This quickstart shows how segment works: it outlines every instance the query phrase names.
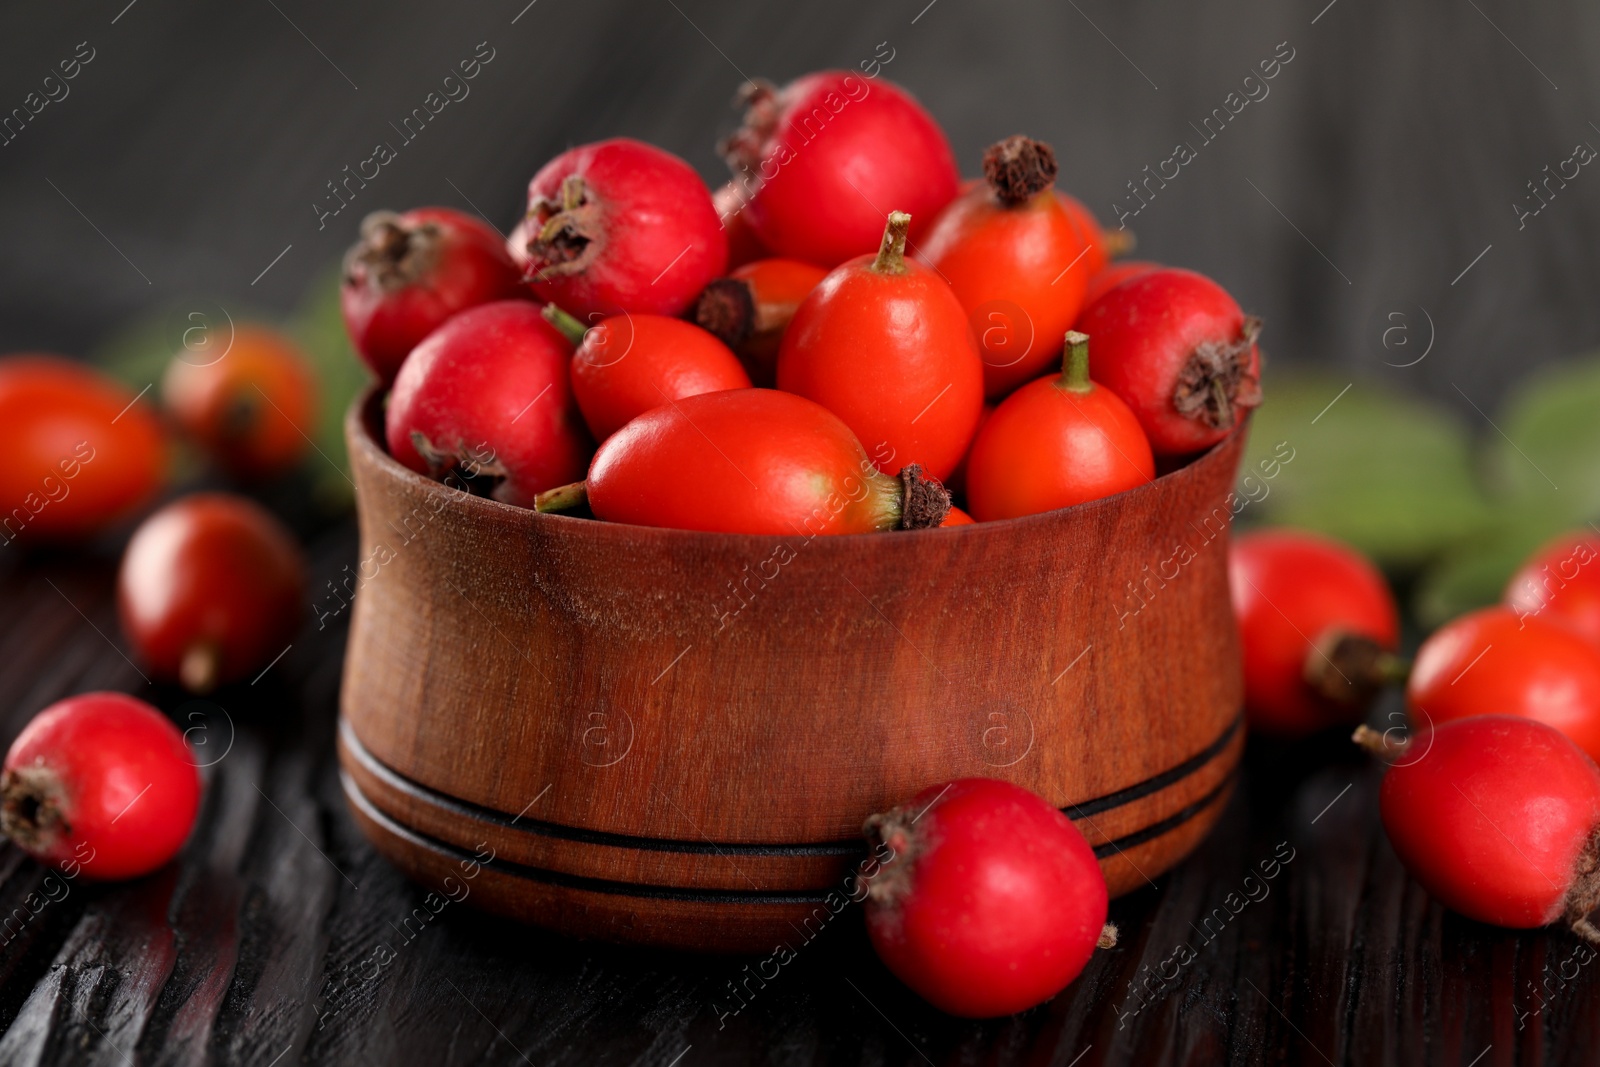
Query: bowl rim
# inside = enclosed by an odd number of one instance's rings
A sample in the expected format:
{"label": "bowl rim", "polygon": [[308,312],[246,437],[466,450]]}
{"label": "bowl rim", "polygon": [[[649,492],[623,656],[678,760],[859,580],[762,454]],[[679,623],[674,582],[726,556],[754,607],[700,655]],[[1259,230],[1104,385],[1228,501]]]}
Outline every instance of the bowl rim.
{"label": "bowl rim", "polygon": [[606,521],[538,511],[458,490],[404,466],[390,454],[382,438],[383,406],[387,391],[379,382],[369,382],[352,401],[346,412],[344,430],[352,467],[358,451],[368,465],[436,500],[446,494],[459,505],[510,522],[527,524],[531,530],[543,526],[552,536],[563,530],[587,529],[599,537],[618,535],[635,540],[650,538],[671,543],[734,546],[769,542],[773,539],[795,536],[835,544],[858,544],[865,540],[880,543],[883,532],[893,533],[892,544],[924,544],[931,537],[978,537],[1025,532],[1029,527],[1051,525],[1079,517],[1087,521],[1098,512],[1132,503],[1142,494],[1163,492],[1199,478],[1246,434],[1252,420],[1249,412],[1219,442],[1189,457],[1182,465],[1155,477],[1148,483],[1108,496],[1066,507],[1007,519],[915,530],[826,535],[785,534],[690,530]]}

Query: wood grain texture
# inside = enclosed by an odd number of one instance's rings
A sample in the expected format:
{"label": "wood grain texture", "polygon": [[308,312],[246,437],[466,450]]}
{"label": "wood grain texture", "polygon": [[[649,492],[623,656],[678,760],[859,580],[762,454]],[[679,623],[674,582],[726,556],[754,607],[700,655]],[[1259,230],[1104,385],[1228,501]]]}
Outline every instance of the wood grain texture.
{"label": "wood grain texture", "polygon": [[1241,748],[1242,682],[1225,568],[1231,492],[1245,431],[1149,485],[1077,508],[963,528],[845,537],[767,537],[642,528],[531,512],[458,491],[404,469],[381,450],[381,397],[372,393],[352,407],[347,424],[362,534],[340,736],[346,791],[365,830],[406,869],[434,884],[478,851],[495,856],[478,894],[480,904],[566,933],[679,947],[750,951],[767,945],[842,891],[865,820],[938,783],[975,775],[1005,778],[1031,789],[1078,820],[1119,894],[1163,872],[1190,849],[1221,810]]}

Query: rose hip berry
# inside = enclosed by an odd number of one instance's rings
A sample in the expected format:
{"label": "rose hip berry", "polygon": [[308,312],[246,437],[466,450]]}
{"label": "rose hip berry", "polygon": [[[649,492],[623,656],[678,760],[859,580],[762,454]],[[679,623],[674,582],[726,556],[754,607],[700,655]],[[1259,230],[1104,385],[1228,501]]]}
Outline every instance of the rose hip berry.
{"label": "rose hip berry", "polygon": [[1213,281],[1192,271],[1163,267],[1117,285],[1083,311],[1075,328],[1096,338],[1097,379],[1123,399],[1137,415],[1157,456],[1185,455],[1222,441],[1248,410],[1260,403],[1260,358],[1256,343],[1261,320],[1245,316],[1231,296]]}
{"label": "rose hip berry", "polygon": [[962,1017],[983,1018],[1017,1013],[1053,997],[1079,975],[1096,946],[1114,944],[1114,931],[1105,925],[1109,892],[1092,849],[1069,819],[1034,793],[1006,782],[975,777],[928,788],[907,805],[867,819],[865,833],[874,846],[888,846],[894,856],[868,884],[866,920],[871,941],[886,966],[908,986],[939,1009]]}
{"label": "rose hip berry", "polygon": [[139,401],[135,392],[65,357],[41,355],[8,355],[0,358],[0,424],[8,451],[0,467],[0,545],[22,538],[24,544],[84,538],[107,528],[141,507],[155,492],[165,476],[166,448],[161,426],[147,403]]}
{"label": "rose hip berry", "polygon": [[600,520],[677,529],[810,536],[939,526],[949,507],[948,492],[911,465],[892,478],[878,471],[848,427],[824,407],[792,394],[759,388],[695,395],[644,413],[611,436],[596,453],[586,482],[542,494],[537,505],[540,511],[564,511],[585,499]]}
{"label": "rose hip berry", "polygon": [[0,777],[0,830],[37,861],[102,881],[137,877],[165,865],[179,852],[192,827],[200,801],[201,780],[179,730],[152,706],[122,693],[91,692],[57,702],[35,716],[9,748]]}
{"label": "rose hip berry", "polygon": [[1414,722],[1440,722],[1487,714],[1515,715],[1542,722],[1562,732],[1592,758],[1600,757],[1600,653],[1575,631],[1541,617],[1522,617],[1502,606],[1471,612],[1437,630],[1419,648],[1407,688],[1407,700]]}
{"label": "rose hip berry", "polygon": [[[1534,928],[1565,918],[1579,936],[1600,942],[1600,934],[1587,917],[1600,902],[1600,859],[1595,832],[1600,823],[1600,772],[1588,757],[1557,731],[1544,724],[1510,716],[1488,715],[1440,724],[1413,737],[1385,775],[1380,792],[1380,815],[1393,848],[1416,882],[1448,908],[1475,920],[1511,928]],[[1380,737],[1363,727],[1356,739],[1377,752],[1384,746]]]}
{"label": "rose hip berry", "polygon": [[1088,247],[1082,266],[1088,276],[1094,276],[1104,271],[1113,257],[1125,254],[1133,249],[1135,242],[1131,231],[1121,230],[1108,232],[1103,229],[1090,209],[1080,201],[1065,192],[1057,190],[1056,195],[1063,208],[1073,220],[1083,240]]}
{"label": "rose hip berry", "polygon": [[983,403],[983,364],[960,302],[937,273],[904,255],[909,215],[892,212],[877,256],[862,255],[834,269],[801,304],[781,342],[778,360],[778,388],[813,399],[838,415],[874,453],[888,455],[879,464],[894,469],[914,462],[941,480],[954,470],[972,438]]}
{"label": "rose hip berry", "polygon": [[1347,545],[1310,532],[1286,529],[1269,529],[1236,536],[1229,549],[1230,587],[1242,645],[1246,711],[1252,728],[1280,736],[1303,736],[1336,723],[1359,721],[1380,687],[1404,674],[1404,664],[1394,655],[1400,636],[1397,605],[1381,573],[1369,560]]}
{"label": "rose hip berry", "polygon": [[1559,535],[1535,552],[1509,582],[1504,595],[1504,603],[1522,617],[1534,616],[1562,623],[1580,634],[1593,645],[1600,649],[1600,537],[1586,530]]}
{"label": "rose hip berry", "polygon": [[162,380],[162,404],[179,425],[235,476],[249,480],[271,478],[285,473],[299,463],[308,449],[315,407],[315,380],[304,355],[287,337],[264,327],[244,326],[237,329],[225,354],[216,359],[198,359],[182,352],[169,362]]}
{"label": "rose hip berry", "polygon": [[438,479],[455,470],[495,479],[494,498],[510,503],[530,507],[537,492],[581,478],[593,446],[570,392],[568,365],[573,348],[564,335],[542,317],[539,306],[527,301],[503,301],[466,310],[429,336],[407,360],[395,382],[386,411],[385,432],[390,454],[408,468]]}
{"label": "rose hip berry", "polygon": [[587,330],[576,319],[550,304],[543,309],[546,318],[578,345],[571,358],[571,387],[578,406],[595,440],[603,441],[637,416],[653,408],[696,394],[751,387],[750,379],[732,350],[705,330],[679,319],[647,314],[622,315],[604,319]]}
{"label": "rose hip berry", "polygon": [[199,693],[259,672],[286,649],[299,626],[305,602],[306,579],[304,558],[291,533],[268,511],[247,498],[222,493],[199,493],[180,498],[149,516],[134,533],[123,556],[118,577],[118,606],[124,633],[153,674]]}
{"label": "rose hip berry", "polygon": [[345,256],[341,306],[349,335],[358,353],[383,383],[391,383],[405,357],[420,341],[455,313],[478,304],[516,298],[525,293],[520,272],[495,230],[474,217],[446,208],[426,207],[399,214],[377,211],[362,222],[360,239]]}
{"label": "rose hip berry", "polygon": [[1131,279],[1164,268],[1159,264],[1147,261],[1125,260],[1109,264],[1091,276],[1086,285],[1083,298],[1083,307],[1087,308],[1112,289]]}
{"label": "rose hip berry", "polygon": [[777,358],[781,339],[799,306],[829,272],[822,268],[796,260],[766,257],[733,270],[729,277],[712,281],[701,295],[694,309],[694,320],[734,350],[756,384],[767,388],[775,384]]}
{"label": "rose hip berry", "polygon": [[1002,397],[1046,371],[1058,356],[1060,338],[1072,325],[1081,308],[1085,283],[1089,277],[1086,240],[1053,189],[1058,164],[1049,145],[1016,135],[990,146],[982,159],[986,181],[973,183],[941,213],[920,245],[919,251],[950,285],[977,329],[984,361],[985,394],[992,399]]}
{"label": "rose hip berry", "polygon": [[693,168],[672,153],[635,140],[619,138],[573,148],[547,163],[530,181],[527,217],[511,238],[510,253],[525,269],[525,278],[539,298],[559,306],[584,321],[625,312],[676,315],[687,309],[709,281],[726,271],[728,240],[709,191]]}
{"label": "rose hip berry", "polygon": [[1148,483],[1155,477],[1154,456],[1136,417],[1114,393],[1090,380],[1088,337],[1071,331],[1066,334],[1066,366],[1063,374],[1036,380],[1006,398],[983,424],[966,462],[966,499],[974,519],[984,522],[1039,513],[1108,496]]}
{"label": "rose hip berry", "polygon": [[736,181],[752,191],[744,213],[763,244],[774,254],[832,267],[875,248],[887,209],[905,211],[925,225],[958,193],[958,169],[947,139],[936,121],[903,89],[883,79],[868,80],[853,72],[832,70],[805,75],[779,90],[768,82],[749,82],[741,96],[747,108],[743,127],[720,146]]}

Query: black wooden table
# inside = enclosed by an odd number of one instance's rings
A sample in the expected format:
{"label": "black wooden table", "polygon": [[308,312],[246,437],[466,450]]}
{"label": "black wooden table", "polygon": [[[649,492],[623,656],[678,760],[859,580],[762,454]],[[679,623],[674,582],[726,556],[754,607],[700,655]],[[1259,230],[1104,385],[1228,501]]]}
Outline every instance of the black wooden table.
{"label": "black wooden table", "polygon": [[[114,887],[62,881],[7,846],[0,853],[0,1056],[4,1064],[533,1064],[537,1065],[884,1064],[1046,1065],[1275,1063],[1496,1065],[1593,1063],[1600,1043],[1599,983],[1590,952],[1564,931],[1516,935],[1449,916],[1403,875],[1376,818],[1377,772],[1335,735],[1287,748],[1252,742],[1239,789],[1217,830],[1188,863],[1111,906],[1124,938],[1054,1002],[1011,1019],[975,1024],[939,1015],[903,988],[876,962],[855,914],[804,945],[780,972],[749,980],[758,960],[679,955],[573,942],[474,914],[465,903],[436,910],[361,839],[341,801],[332,743],[345,631],[309,623],[285,657],[262,677],[200,702],[147,683],[121,652],[111,592],[115,554],[7,558],[0,573],[0,719],[7,741],[37,709],[73,692],[121,688],[159,703],[186,728],[209,778],[201,820],[179,863],[140,881]],[[318,588],[354,557],[354,530],[342,524],[309,535]]]}

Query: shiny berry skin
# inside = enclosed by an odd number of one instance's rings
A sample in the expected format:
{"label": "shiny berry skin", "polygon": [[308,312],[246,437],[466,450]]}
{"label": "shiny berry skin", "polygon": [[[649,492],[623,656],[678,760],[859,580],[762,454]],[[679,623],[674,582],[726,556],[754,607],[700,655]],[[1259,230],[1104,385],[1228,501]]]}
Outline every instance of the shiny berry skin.
{"label": "shiny berry skin", "polygon": [[985,181],[972,183],[942,211],[916,250],[950,285],[971,320],[983,355],[985,392],[989,399],[1001,398],[1047,371],[1060,357],[1060,340],[1080,312],[1087,271],[1088,247],[1076,223],[1052,189],[1058,166],[1050,146],[1018,135],[992,145],[984,154]]}
{"label": "shiny berry skin", "polygon": [[58,701],[35,716],[11,745],[0,778],[0,830],[37,861],[99,881],[135,878],[165,865],[178,853],[192,828],[201,797],[201,777],[179,730],[154,707],[122,693],[92,692]]}
{"label": "shiny berry skin", "polygon": [[1559,732],[1537,722],[1508,716],[1490,715],[1439,724],[1414,736],[1384,778],[1380,792],[1380,812],[1390,843],[1413,878],[1448,908],[1475,920],[1511,928],[1537,928],[1566,916],[1584,936],[1594,937],[1585,917],[1597,903],[1593,871],[1582,877],[1579,870],[1593,866],[1594,834],[1600,822],[1600,769]]}
{"label": "shiny berry skin", "polygon": [[1560,624],[1540,617],[1522,617],[1502,606],[1471,612],[1436,630],[1418,649],[1405,696],[1414,723],[1443,722],[1485,714],[1515,715],[1541,722],[1561,731],[1592,758],[1600,758],[1600,653],[1577,633]]}
{"label": "shiny berry skin", "polygon": [[492,494],[497,500],[528,507],[539,492],[581,477],[594,446],[571,394],[568,366],[573,348],[564,335],[544,319],[537,304],[520,300],[481,305],[454,317],[417,347],[397,376],[386,411],[385,430],[389,451],[400,464],[437,479],[455,470],[500,479]]}
{"label": "shiny berry skin", "polygon": [[1089,278],[1085,288],[1082,307],[1086,308],[1112,289],[1124,282],[1162,268],[1160,264],[1147,261],[1123,260],[1108,264]]}
{"label": "shiny berry skin", "polygon": [[761,242],[750,223],[744,209],[750,197],[739,183],[730,181],[713,192],[713,202],[727,237],[728,247],[728,267],[730,271],[757,260],[771,257],[771,252]]}
{"label": "shiny berry skin", "polygon": [[1150,482],[1155,476],[1154,458],[1137,419],[1114,393],[1090,380],[1088,337],[1067,333],[1067,369],[1063,374],[1037,379],[1003,400],[984,423],[966,461],[966,506],[977,521],[986,522],[1049,511],[1109,496]]}
{"label": "shiny berry skin", "polygon": [[1108,234],[1101,226],[1092,212],[1080,201],[1068,194],[1058,190],[1056,195],[1062,207],[1073,221],[1083,242],[1089,248],[1081,265],[1086,277],[1092,277],[1106,269],[1113,255],[1130,250],[1133,246],[1132,235],[1120,231]]}
{"label": "shiny berry skin", "polygon": [[123,631],[150,672],[161,680],[178,681],[191,691],[205,693],[219,685],[254,676],[287,648],[299,627],[305,610],[307,578],[304,557],[292,534],[275,516],[248,498],[222,493],[198,493],[183,497],[154,512],[136,530],[123,554],[118,577],[118,605]]}
{"label": "shiny berry skin", "polygon": [[1075,328],[1096,338],[1096,380],[1120,396],[1138,417],[1157,456],[1185,455],[1205,449],[1225,438],[1248,410],[1260,403],[1260,359],[1256,343],[1261,321],[1245,316],[1231,296],[1212,280],[1190,271],[1164,267],[1129,280],[1111,290],[1083,311]]}
{"label": "shiny berry skin", "polygon": [[163,407],[185,432],[201,444],[227,471],[248,481],[279,476],[298,465],[308,450],[315,412],[315,379],[304,355],[286,336],[261,326],[241,326],[235,330],[230,347],[219,357],[180,353],[170,360],[161,382]]}
{"label": "shiny berry skin", "polygon": [[663,149],[620,137],[570,149],[543,166],[530,182],[527,217],[511,238],[510,250],[536,295],[583,320],[625,312],[677,315],[689,307],[708,282],[726,271],[729,240],[707,187],[689,164]]}
{"label": "shiny berry skin", "polygon": [[763,258],[734,269],[727,278],[714,280],[699,297],[694,310],[694,321],[723,340],[738,355],[756,384],[767,388],[775,384],[777,358],[781,340],[798,307],[828,273],[825,269],[793,259]]}
{"label": "shiny berry skin", "polygon": [[779,90],[766,83],[749,84],[744,95],[747,108],[743,127],[721,146],[736,182],[760,186],[744,210],[759,239],[773,254],[833,267],[856,255],[869,254],[877,246],[886,210],[907,212],[925,228],[957,193],[959,177],[955,159],[942,129],[908,92],[884,79],[867,79],[852,71],[828,70],[802,76]]}
{"label": "shiny berry skin", "polygon": [[526,295],[520,272],[498,234],[480,219],[448,208],[424,207],[398,215],[388,211],[371,214],[362,222],[360,239],[346,254],[340,300],[347,330],[355,349],[381,382],[392,382],[403,360],[420,341],[455,313],[477,305]]}
{"label": "shiny berry skin", "polygon": [[1366,557],[1343,543],[1307,531],[1273,528],[1236,535],[1229,548],[1229,577],[1232,603],[1240,631],[1247,715],[1252,729],[1279,736],[1303,736],[1337,723],[1359,721],[1393,661],[1383,657],[1396,651],[1400,635],[1398,608],[1382,574]]}
{"label": "shiny berry skin", "polygon": [[928,788],[905,806],[867,820],[866,834],[882,854],[886,845],[894,854],[869,881],[865,911],[869,936],[883,963],[910,988],[944,1012],[975,1019],[1021,1012],[1056,995],[1080,973],[1101,938],[1107,913],[1108,891],[1093,850],[1069,818],[1036,795],[1008,782],[974,777]]}
{"label": "shiny berry skin", "polygon": [[813,399],[838,415],[889,472],[917,463],[940,480],[953,472],[972,438],[983,403],[983,364],[961,303],[936,272],[904,255],[908,217],[897,211],[891,215],[878,256],[860,256],[834,269],[801,304],[782,339],[778,359],[778,388]]}
{"label": "shiny berry skin", "polygon": [[1503,601],[1520,616],[1534,616],[1561,623],[1579,633],[1595,647],[1600,648],[1600,537],[1588,531],[1576,531],[1558,536],[1544,545],[1528,559],[1508,583]]}
{"label": "shiny berry skin", "polygon": [[[682,529],[807,537],[938,525],[948,509],[948,495],[937,482],[926,480],[913,467],[893,478],[878,471],[848,427],[823,407],[793,394],[759,388],[696,395],[644,413],[611,436],[596,453],[586,484],[588,502],[596,517],[608,521]],[[540,510],[554,510],[541,497]]]}
{"label": "shiny berry skin", "polygon": [[569,337],[579,340],[571,359],[571,389],[590,432],[597,441],[603,441],[629,421],[651,409],[696,394],[751,387],[750,379],[734,353],[709,332],[683,320],[650,314],[626,314],[603,319],[584,331],[582,324],[548,305],[544,315]]}

